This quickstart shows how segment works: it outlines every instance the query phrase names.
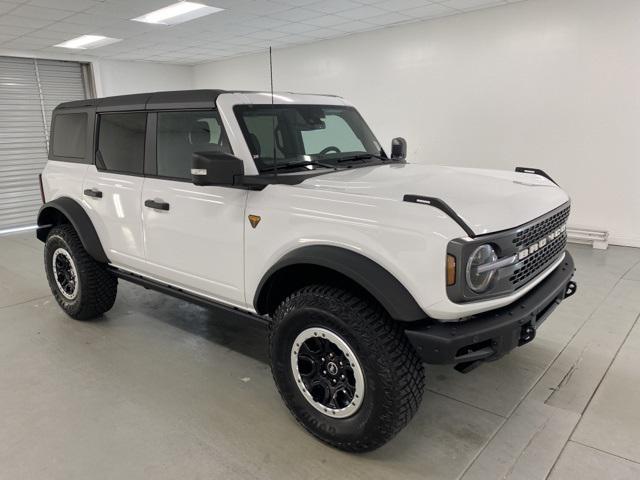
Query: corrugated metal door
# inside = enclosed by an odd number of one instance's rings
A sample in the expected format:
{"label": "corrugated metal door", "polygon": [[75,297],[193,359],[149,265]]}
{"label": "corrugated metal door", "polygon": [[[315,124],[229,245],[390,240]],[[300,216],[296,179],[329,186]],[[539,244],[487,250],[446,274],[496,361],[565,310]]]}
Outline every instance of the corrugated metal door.
{"label": "corrugated metal door", "polygon": [[87,98],[85,72],[82,64],[75,62],[44,60],[0,56],[0,231],[35,224],[35,218],[41,202],[37,175],[42,171],[47,158],[48,136],[52,109],[61,102]]}

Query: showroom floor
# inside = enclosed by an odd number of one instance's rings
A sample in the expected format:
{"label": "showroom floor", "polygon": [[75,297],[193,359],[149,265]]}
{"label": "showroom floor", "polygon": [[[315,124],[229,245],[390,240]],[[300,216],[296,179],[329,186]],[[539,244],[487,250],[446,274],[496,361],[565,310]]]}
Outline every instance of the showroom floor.
{"label": "showroom floor", "polygon": [[264,326],[214,316],[204,309],[122,282],[115,308],[99,321],[80,323],[66,317],[51,298],[42,267],[42,245],[29,233],[0,239],[0,478],[14,479],[252,478],[482,479],[505,478],[640,478],[640,324],[640,249],[613,247],[606,251],[571,245],[578,267],[579,293],[558,308],[533,343],[495,363],[485,365],[466,376],[446,367],[428,368],[428,389],[417,417],[394,441],[374,453],[363,455],[342,454],[317,442],[296,425],[277,396],[266,361]]}

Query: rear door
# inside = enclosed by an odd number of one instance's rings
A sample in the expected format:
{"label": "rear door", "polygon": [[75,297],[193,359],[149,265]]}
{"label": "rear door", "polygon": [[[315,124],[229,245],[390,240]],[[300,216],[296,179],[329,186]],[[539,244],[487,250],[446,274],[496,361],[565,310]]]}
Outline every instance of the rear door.
{"label": "rear door", "polygon": [[145,150],[145,137],[147,118],[147,112],[98,113],[96,133],[95,164],[88,167],[82,187],[83,195],[83,204],[93,223],[100,238],[108,258],[114,265],[137,271],[146,272],[141,213],[141,194],[143,183],[143,169]]}
{"label": "rear door", "polygon": [[188,111],[162,111],[150,114],[149,124],[156,127],[155,143],[149,142],[149,157],[156,159],[147,170],[142,194],[144,234],[146,255],[149,270],[155,278],[221,301],[238,306],[244,306],[243,237],[247,191],[242,189],[208,186],[196,186],[191,183],[190,167],[193,152],[217,150],[232,153],[216,110],[192,110]]}

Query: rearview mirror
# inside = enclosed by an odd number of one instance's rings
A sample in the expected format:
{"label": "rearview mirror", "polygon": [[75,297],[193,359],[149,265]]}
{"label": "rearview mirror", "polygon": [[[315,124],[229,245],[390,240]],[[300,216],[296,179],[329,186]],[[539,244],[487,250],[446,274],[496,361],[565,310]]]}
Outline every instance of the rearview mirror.
{"label": "rearview mirror", "polygon": [[244,173],[244,165],[242,160],[230,154],[216,151],[209,152],[195,152],[192,156],[191,172],[193,184],[200,186],[231,186],[239,183],[239,179]]}
{"label": "rearview mirror", "polygon": [[391,159],[399,160],[403,160],[406,158],[407,148],[407,144],[405,139],[401,137],[397,137],[392,140],[391,153]]}

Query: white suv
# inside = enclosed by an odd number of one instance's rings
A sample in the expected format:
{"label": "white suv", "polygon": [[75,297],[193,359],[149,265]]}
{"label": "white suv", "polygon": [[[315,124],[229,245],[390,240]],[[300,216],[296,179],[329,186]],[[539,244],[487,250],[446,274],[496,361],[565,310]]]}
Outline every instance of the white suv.
{"label": "white suv", "polygon": [[41,178],[44,205],[39,213],[37,237],[45,243],[45,268],[53,294],[66,313],[81,321],[106,313],[114,304],[119,278],[216,309],[231,310],[241,318],[264,320],[270,324],[270,353],[273,376],[284,401],[299,422],[322,441],[347,451],[368,451],[383,445],[407,424],[419,406],[424,388],[423,363],[451,363],[464,373],[485,361],[491,361],[534,338],[537,327],[563,299],[575,292],[573,259],[565,250],[569,197],[542,170],[518,168],[516,173],[407,163],[405,140],[396,138],[388,156],[355,108],[340,97],[300,94],[202,90],[129,95],[60,104],[53,113],[49,159]]}

